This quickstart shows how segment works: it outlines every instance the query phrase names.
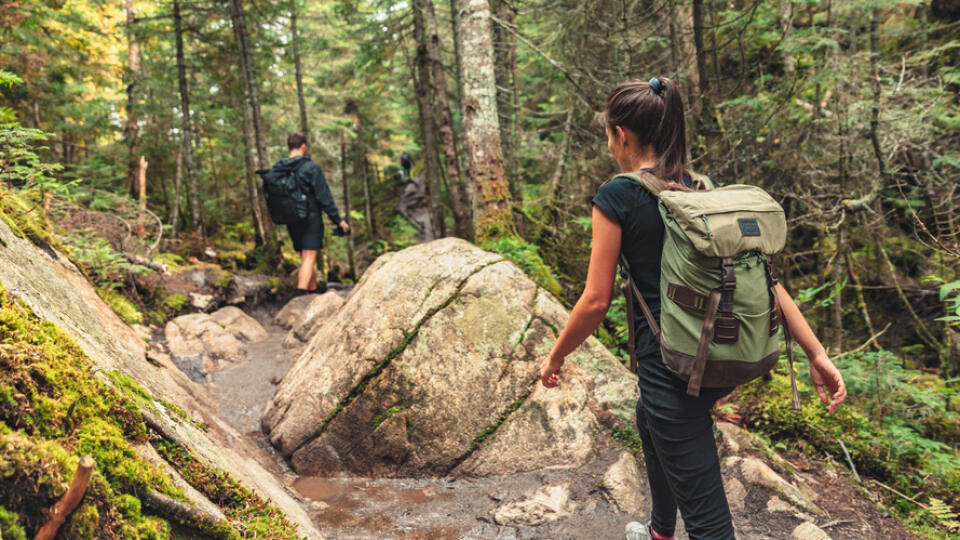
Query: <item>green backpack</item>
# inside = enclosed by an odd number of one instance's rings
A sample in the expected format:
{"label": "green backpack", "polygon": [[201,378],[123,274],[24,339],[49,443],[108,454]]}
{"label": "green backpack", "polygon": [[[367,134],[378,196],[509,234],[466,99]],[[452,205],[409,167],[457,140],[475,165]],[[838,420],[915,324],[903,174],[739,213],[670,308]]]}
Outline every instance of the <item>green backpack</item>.
{"label": "green backpack", "polygon": [[[766,374],[774,367],[779,357],[780,310],[775,290],[776,280],[769,258],[785,246],[787,227],[783,208],[759,186],[733,185],[713,189],[711,180],[691,172],[697,191],[659,190],[656,178],[647,171],[617,175],[635,180],[659,199],[658,206],[666,231],[661,261],[660,295],[661,305],[659,326],[631,277],[625,258],[621,257],[621,271],[627,282],[623,289],[627,302],[631,370],[636,372],[634,319],[632,296],[637,298],[650,327],[659,341],[663,361],[668,369],[687,382],[687,394],[698,397],[701,387],[726,387],[735,386]],[[787,352],[790,363],[794,410],[800,407],[793,371],[793,342],[786,321],[782,321]]]}

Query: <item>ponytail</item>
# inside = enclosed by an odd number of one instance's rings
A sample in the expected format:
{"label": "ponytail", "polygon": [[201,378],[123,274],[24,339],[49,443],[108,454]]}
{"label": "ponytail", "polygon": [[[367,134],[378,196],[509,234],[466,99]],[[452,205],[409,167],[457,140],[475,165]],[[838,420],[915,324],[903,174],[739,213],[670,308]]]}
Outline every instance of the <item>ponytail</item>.
{"label": "ponytail", "polygon": [[606,126],[612,129],[618,125],[636,134],[639,145],[652,147],[658,158],[653,171],[654,175],[668,184],[666,189],[681,187],[683,175],[686,169],[686,139],[683,101],[677,84],[669,78],[653,78],[649,82],[633,81],[617,85],[611,93],[601,117]]}

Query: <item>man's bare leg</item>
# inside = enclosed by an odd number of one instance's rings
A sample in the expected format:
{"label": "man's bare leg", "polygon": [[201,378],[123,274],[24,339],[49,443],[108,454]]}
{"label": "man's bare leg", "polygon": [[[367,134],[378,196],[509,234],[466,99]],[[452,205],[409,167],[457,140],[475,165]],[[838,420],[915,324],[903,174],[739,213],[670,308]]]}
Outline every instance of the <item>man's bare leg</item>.
{"label": "man's bare leg", "polygon": [[303,250],[300,252],[301,264],[298,275],[297,288],[312,291],[317,288],[317,279],[315,266],[318,254],[318,250]]}

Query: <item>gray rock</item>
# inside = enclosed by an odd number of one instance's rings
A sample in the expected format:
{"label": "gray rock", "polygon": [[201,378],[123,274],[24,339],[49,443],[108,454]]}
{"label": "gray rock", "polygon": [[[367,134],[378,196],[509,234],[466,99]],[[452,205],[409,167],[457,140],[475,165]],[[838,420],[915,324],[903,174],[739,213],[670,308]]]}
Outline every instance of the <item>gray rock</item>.
{"label": "gray rock", "polygon": [[346,302],[343,297],[335,291],[329,291],[321,295],[315,297],[307,306],[296,320],[291,331],[292,335],[301,342],[308,342],[328,318],[334,315],[339,308]]}
{"label": "gray rock", "polygon": [[829,536],[821,529],[811,522],[807,521],[796,527],[792,532],[790,536],[791,540],[831,540]]}
{"label": "gray rock", "polygon": [[211,294],[205,294],[194,292],[189,292],[188,294],[191,306],[200,311],[206,311],[215,306],[215,296]]}
{"label": "gray rock", "polygon": [[570,496],[569,484],[545,486],[533,493],[519,500],[502,505],[493,511],[493,517],[495,522],[500,525],[515,526],[535,526],[560,519],[569,515],[577,509],[577,505],[569,500]]}
{"label": "gray rock", "polygon": [[793,505],[817,516],[825,515],[824,511],[816,505],[795,486],[786,481],[762,461],[751,457],[746,457],[739,463],[743,479],[749,483],[773,489]]}
{"label": "gray rock", "polygon": [[645,501],[636,458],[630,452],[622,452],[618,460],[605,473],[602,481],[605,494],[619,512],[631,515],[640,515],[645,509]]}
{"label": "gray rock", "polygon": [[260,275],[235,274],[229,290],[229,297],[227,303],[234,305],[241,304],[254,305],[260,303],[271,291],[267,285],[274,279],[268,276]]}
{"label": "gray rock", "polygon": [[254,319],[235,306],[227,306],[211,314],[211,318],[229,333],[242,340],[248,342],[257,342],[267,338],[268,333],[259,322]]}
{"label": "gray rock", "polygon": [[297,320],[307,307],[319,295],[309,294],[299,296],[295,297],[289,301],[287,303],[274,318],[273,323],[275,325],[288,330],[291,329]]}
{"label": "gray rock", "polygon": [[730,509],[735,512],[740,512],[744,510],[747,492],[743,484],[738,479],[730,477],[723,480],[726,495]]}
{"label": "gray rock", "polygon": [[263,414],[262,423],[270,441],[300,474],[351,473],[390,476],[507,474],[551,467],[577,467],[594,452],[601,416],[607,422],[630,426],[638,391],[634,377],[593,338],[568,357],[561,386],[550,391],[537,384],[537,366],[555,340],[555,330],[566,322],[567,311],[514,265],[457,239],[444,239],[382,256],[373,263],[335,316],[328,319],[308,343]]}

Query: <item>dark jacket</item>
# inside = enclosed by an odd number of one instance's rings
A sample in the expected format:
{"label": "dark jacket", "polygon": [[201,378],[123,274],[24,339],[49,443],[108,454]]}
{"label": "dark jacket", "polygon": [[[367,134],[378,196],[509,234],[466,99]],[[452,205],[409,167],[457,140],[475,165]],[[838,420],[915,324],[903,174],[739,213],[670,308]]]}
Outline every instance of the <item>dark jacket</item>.
{"label": "dark jacket", "polygon": [[275,171],[282,172],[296,170],[297,178],[312,196],[310,200],[310,211],[307,219],[319,217],[321,211],[327,214],[334,225],[338,225],[342,220],[340,216],[329,187],[319,166],[307,157],[297,156],[279,160],[274,166]]}

